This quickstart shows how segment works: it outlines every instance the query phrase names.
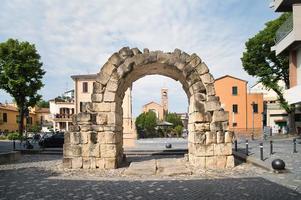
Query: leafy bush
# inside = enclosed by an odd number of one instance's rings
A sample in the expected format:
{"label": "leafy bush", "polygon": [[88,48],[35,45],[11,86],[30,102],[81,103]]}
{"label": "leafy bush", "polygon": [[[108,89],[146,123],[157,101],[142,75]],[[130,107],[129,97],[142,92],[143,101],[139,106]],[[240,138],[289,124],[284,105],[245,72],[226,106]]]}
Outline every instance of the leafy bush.
{"label": "leafy bush", "polygon": [[183,126],[179,125],[177,125],[173,130],[173,132],[175,132],[178,138],[179,137],[180,137],[182,133],[183,129]]}
{"label": "leafy bush", "polygon": [[0,138],[0,140],[7,140],[7,137],[5,135],[1,135]]}
{"label": "leafy bush", "polygon": [[12,140],[20,140],[24,137],[20,135],[16,132],[12,132],[14,133],[10,133],[7,135],[7,139]]}

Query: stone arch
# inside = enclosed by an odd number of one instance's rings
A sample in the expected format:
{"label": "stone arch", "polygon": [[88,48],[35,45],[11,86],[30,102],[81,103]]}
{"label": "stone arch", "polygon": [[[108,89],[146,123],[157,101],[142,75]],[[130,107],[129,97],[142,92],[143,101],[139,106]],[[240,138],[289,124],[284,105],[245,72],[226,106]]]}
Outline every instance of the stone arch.
{"label": "stone arch", "polygon": [[68,167],[75,168],[105,168],[109,169],[118,167],[122,161],[123,157],[122,130],[122,101],[126,90],[134,81],[147,75],[157,74],[169,77],[181,83],[189,101],[189,123],[188,128],[189,134],[188,139],[189,161],[193,166],[204,168],[222,168],[231,167],[235,164],[232,154],[232,143],[233,133],[228,130],[228,113],[222,109],[219,99],[215,94],[214,83],[214,79],[205,63],[195,54],[190,55],[176,48],[173,52],[165,53],[161,51],[150,51],[146,49],[142,52],[136,48],[125,47],[113,54],[103,66],[98,74],[98,77],[93,86],[93,93],[91,96],[92,103],[88,104],[83,112],[75,116],[73,130],[65,135],[64,156],[64,162]]}

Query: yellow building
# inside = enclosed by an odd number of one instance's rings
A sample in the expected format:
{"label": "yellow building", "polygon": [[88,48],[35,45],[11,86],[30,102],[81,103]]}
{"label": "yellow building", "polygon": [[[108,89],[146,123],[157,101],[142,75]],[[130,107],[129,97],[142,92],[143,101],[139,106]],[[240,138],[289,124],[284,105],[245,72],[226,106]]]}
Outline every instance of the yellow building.
{"label": "yellow building", "polygon": [[164,116],[168,113],[168,89],[166,88],[162,88],[161,91],[161,104],[157,103],[153,101],[146,104],[142,106],[142,112],[145,112],[152,111],[157,114],[156,115],[159,120],[164,120]]}
{"label": "yellow building", "polygon": [[[19,114],[17,106],[14,104],[1,104],[0,102],[0,132],[11,132],[18,131],[18,122]],[[32,109],[28,109],[30,110],[28,120],[24,119],[24,128],[26,124],[27,125],[31,125],[36,124],[42,125],[48,121],[49,120],[48,115],[49,117],[49,109],[45,108],[34,108]]]}

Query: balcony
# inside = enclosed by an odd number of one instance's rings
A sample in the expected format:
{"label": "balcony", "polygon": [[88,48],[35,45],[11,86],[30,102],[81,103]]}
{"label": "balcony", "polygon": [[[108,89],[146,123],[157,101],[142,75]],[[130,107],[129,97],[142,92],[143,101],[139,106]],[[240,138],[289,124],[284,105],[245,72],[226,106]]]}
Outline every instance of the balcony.
{"label": "balcony", "polygon": [[290,33],[293,31],[293,15],[291,15],[280,27],[277,31],[276,33],[276,37],[275,39],[276,45],[282,40]]}
{"label": "balcony", "polygon": [[73,114],[54,114],[53,116],[53,120],[57,122],[71,122],[72,120],[72,118]]}

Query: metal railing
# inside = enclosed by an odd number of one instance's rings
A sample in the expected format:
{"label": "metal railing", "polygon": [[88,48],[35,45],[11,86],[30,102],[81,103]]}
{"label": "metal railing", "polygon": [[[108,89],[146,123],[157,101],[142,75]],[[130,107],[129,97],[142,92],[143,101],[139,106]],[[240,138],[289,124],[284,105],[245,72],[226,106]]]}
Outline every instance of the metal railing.
{"label": "metal railing", "polygon": [[276,34],[275,41],[276,45],[278,43],[286,37],[293,29],[293,15],[290,15],[287,20],[283,23],[277,31]]}

